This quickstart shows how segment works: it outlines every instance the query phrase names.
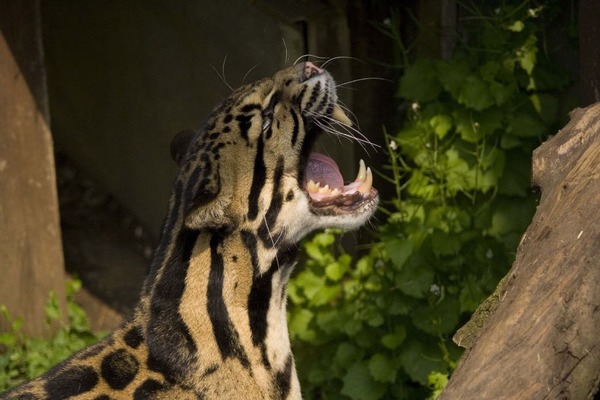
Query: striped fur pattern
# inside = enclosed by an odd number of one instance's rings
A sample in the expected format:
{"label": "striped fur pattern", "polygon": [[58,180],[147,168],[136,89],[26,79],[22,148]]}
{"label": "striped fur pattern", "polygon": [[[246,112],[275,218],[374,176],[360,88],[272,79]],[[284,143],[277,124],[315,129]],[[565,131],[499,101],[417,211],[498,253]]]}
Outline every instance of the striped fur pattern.
{"label": "striped fur pattern", "polygon": [[347,125],[347,118],[338,107],[334,82],[329,73],[308,62],[282,70],[273,76],[239,88],[214,111],[202,129],[182,133],[173,140],[172,153],[179,167],[161,237],[134,317],[102,341],[81,351],[40,377],[0,396],[4,399],[284,399],[300,399],[301,394],[289,342],[286,320],[286,286],[294,265],[298,241],[310,231],[326,227],[354,229],[365,223],[376,209],[378,195],[369,185],[363,192],[315,199],[308,195],[304,175],[314,141],[319,133],[319,120],[334,118]]}

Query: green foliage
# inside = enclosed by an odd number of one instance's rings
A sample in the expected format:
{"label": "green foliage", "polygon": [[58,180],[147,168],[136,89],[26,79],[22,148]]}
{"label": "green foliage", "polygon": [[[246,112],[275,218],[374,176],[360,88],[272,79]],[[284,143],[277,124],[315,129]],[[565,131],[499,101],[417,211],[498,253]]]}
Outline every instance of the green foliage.
{"label": "green foliage", "polygon": [[556,127],[559,104],[558,93],[569,83],[540,47],[542,29],[548,27],[559,3],[554,2],[544,8],[529,8],[529,2],[506,1],[488,13],[475,7],[475,2],[463,5],[472,16],[463,22],[462,42],[451,59],[443,60],[417,59],[407,66],[398,86],[398,95],[409,104],[403,127],[394,135],[386,135],[390,162],[381,176],[395,186],[396,196],[384,203],[385,220],[366,254],[354,261],[337,243],[335,231],[320,233],[305,244],[308,258],[305,266],[290,284],[290,329],[305,397],[319,399],[349,399],[358,400],[435,398],[442,390],[462,351],[450,340],[453,334],[493,289],[511,264],[520,237],[531,220],[536,204],[530,189],[530,162],[532,150]]}
{"label": "green foliage", "polygon": [[99,340],[102,335],[92,333],[87,316],[83,308],[74,302],[74,294],[81,289],[81,282],[77,280],[70,280],[66,282],[67,308],[67,323],[63,323],[62,312],[56,294],[52,291],[45,307],[46,322],[49,328],[52,323],[60,324],[59,328],[50,339],[33,338],[27,337],[22,331],[22,318],[12,318],[4,304],[0,306],[0,310],[5,318],[10,321],[11,331],[0,333],[0,393],[23,382],[34,378],[42,374],[54,365],[63,360],[78,350]]}

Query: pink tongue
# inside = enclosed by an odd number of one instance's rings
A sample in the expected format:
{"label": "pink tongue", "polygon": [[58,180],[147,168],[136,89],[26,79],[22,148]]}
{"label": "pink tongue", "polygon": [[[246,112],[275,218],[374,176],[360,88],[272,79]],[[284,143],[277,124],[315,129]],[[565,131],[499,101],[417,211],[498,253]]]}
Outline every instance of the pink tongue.
{"label": "pink tongue", "polygon": [[316,183],[320,183],[321,188],[328,184],[331,189],[339,188],[338,189],[343,189],[344,181],[337,165],[334,160],[320,153],[312,152],[309,157],[305,175],[305,183],[312,180]]}

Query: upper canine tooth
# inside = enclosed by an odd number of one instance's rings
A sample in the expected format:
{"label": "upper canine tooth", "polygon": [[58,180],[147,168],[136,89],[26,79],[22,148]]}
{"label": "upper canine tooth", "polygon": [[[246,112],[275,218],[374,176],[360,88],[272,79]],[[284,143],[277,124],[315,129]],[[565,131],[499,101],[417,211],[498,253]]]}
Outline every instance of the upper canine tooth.
{"label": "upper canine tooth", "polygon": [[361,159],[359,162],[359,169],[355,182],[359,181],[361,182],[365,181],[366,177],[366,167],[364,161]]}
{"label": "upper canine tooth", "polygon": [[338,121],[342,124],[348,126],[352,126],[353,124],[352,122],[344,112],[338,104],[335,104],[334,109],[332,115],[333,119],[337,120]]}
{"label": "upper canine tooth", "polygon": [[370,191],[372,187],[372,183],[373,179],[371,169],[367,167],[366,172],[366,178],[364,182],[357,188],[357,192],[358,191],[364,194],[368,194]]}

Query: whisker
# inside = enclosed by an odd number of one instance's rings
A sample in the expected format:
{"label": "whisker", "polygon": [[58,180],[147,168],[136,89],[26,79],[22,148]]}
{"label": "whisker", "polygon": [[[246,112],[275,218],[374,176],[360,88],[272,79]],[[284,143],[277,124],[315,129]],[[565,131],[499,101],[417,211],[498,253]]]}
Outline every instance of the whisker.
{"label": "whisker", "polygon": [[242,85],[243,85],[248,75],[256,68],[260,65],[260,62],[249,69],[244,76],[242,80]]}
{"label": "whisker", "polygon": [[[272,244],[272,249],[275,250],[276,246],[276,242],[274,241],[269,227],[265,215],[263,215],[263,220],[268,233],[270,239]],[[280,266],[277,254],[277,251],[275,257],[277,264],[279,270],[280,268]]]}
{"label": "whisker", "polygon": [[[374,149],[381,148],[381,146],[370,141],[366,135],[365,135],[359,130],[349,125],[342,123],[330,116],[326,115],[321,115],[313,112],[309,112],[308,115],[316,117],[316,122],[322,122],[319,120],[326,120],[327,123],[330,129],[327,131],[334,133],[345,135],[352,138],[358,142],[370,145]],[[340,127],[346,131],[344,132],[340,132],[334,128],[336,127]],[[353,133],[359,135],[359,137],[355,136]]]}
{"label": "whisker", "polygon": [[364,78],[361,78],[353,80],[339,84],[335,84],[337,88],[341,87],[354,83],[364,81],[373,80],[377,80],[389,82],[393,82],[390,80],[385,78],[375,77],[368,77]]}
{"label": "whisker", "polygon": [[325,60],[329,57],[324,57],[311,54],[307,53],[307,54],[301,56],[297,58],[293,64],[294,65],[296,65],[301,59],[306,58],[314,58],[318,60]]}
{"label": "whisker", "polygon": [[287,45],[284,37],[283,36],[281,37],[284,47],[285,51],[284,66],[287,66],[288,60],[288,55],[289,57]]}
{"label": "whisker", "polygon": [[224,78],[213,65],[210,65],[210,66],[223,83],[232,91],[234,90],[226,81]]}
{"label": "whisker", "polygon": [[341,59],[347,59],[355,61],[360,61],[358,62],[366,63],[366,62],[360,59],[354,57],[348,56],[336,56],[338,57],[334,57],[328,60],[321,65],[321,68],[324,68],[329,64],[334,61]]}
{"label": "whisker", "polygon": [[[326,119],[315,119],[315,124],[326,132],[334,135],[340,138],[344,138],[352,142],[358,143],[361,147],[368,155],[369,153],[365,146],[367,144],[374,148],[378,146],[366,139],[361,138],[354,135],[349,132],[342,132],[334,128],[333,124]],[[339,126],[345,126],[342,124],[336,124]],[[333,121],[338,122],[338,121],[331,119],[329,120]]]}

